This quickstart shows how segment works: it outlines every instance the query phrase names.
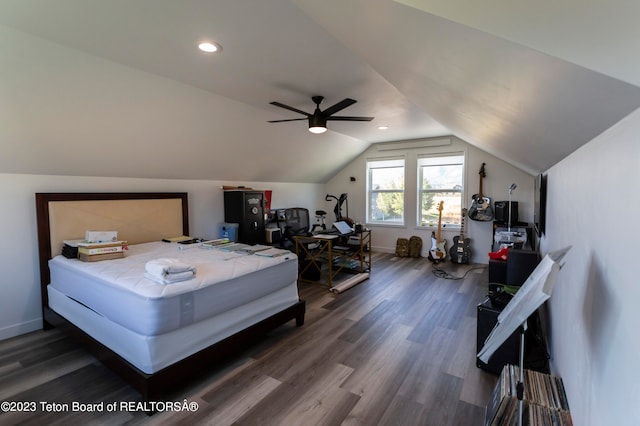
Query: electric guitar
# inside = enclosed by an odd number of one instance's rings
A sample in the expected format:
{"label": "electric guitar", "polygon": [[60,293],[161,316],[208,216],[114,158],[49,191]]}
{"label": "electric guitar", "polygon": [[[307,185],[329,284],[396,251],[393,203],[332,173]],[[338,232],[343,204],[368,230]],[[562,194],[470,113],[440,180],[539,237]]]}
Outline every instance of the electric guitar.
{"label": "electric guitar", "polygon": [[470,239],[464,237],[464,218],[467,213],[467,209],[463,208],[461,216],[461,226],[460,235],[453,238],[453,244],[450,250],[449,254],[452,262],[460,264],[468,264],[471,256],[470,245]]}
{"label": "electric guitar", "polygon": [[432,246],[428,254],[428,258],[435,263],[444,260],[446,256],[446,240],[441,239],[441,223],[443,206],[444,202],[441,201],[438,206],[439,216],[437,233],[437,237],[434,231],[431,237],[432,242]]}
{"label": "electric guitar", "polygon": [[492,221],[494,217],[493,210],[491,206],[491,199],[483,195],[482,189],[483,177],[486,177],[485,168],[485,163],[482,163],[479,173],[480,177],[479,182],[479,192],[472,196],[472,204],[469,209],[468,216],[471,219],[477,221]]}

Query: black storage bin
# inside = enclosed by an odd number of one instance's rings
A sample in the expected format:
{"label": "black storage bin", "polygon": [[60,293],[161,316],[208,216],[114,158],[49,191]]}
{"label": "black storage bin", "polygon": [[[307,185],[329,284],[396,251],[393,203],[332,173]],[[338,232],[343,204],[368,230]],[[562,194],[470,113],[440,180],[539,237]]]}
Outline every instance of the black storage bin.
{"label": "black storage bin", "polygon": [[321,266],[320,262],[307,260],[301,262],[300,267],[302,271],[302,279],[310,281],[319,281],[321,277]]}

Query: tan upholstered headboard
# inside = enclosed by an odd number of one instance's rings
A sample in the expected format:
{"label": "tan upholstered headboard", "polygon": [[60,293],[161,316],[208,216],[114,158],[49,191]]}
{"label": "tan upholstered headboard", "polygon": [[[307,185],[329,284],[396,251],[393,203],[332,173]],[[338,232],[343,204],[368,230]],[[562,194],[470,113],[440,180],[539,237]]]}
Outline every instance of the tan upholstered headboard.
{"label": "tan upholstered headboard", "polygon": [[117,231],[119,240],[125,240],[130,244],[135,244],[160,240],[164,237],[183,235],[182,210],[181,199],[154,199],[152,200],[99,200],[77,201],[50,201],[49,206],[49,217],[51,241],[51,255],[54,256],[60,253],[63,240],[68,239],[84,239],[86,230],[107,231]]}
{"label": "tan upholstered headboard", "polygon": [[49,282],[48,260],[60,253],[64,239],[83,239],[87,230],[110,231],[118,231],[118,238],[132,244],[161,240],[161,238],[189,234],[187,193],[36,193],[36,205],[41,285],[43,293],[43,306],[46,301],[46,286]]}

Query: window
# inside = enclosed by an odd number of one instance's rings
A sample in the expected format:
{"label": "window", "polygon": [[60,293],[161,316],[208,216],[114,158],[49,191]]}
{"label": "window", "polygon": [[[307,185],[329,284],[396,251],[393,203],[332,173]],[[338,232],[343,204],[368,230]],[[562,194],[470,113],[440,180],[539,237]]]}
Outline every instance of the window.
{"label": "window", "polygon": [[385,160],[371,160],[367,161],[367,223],[381,224],[404,225],[404,204],[405,174],[405,163],[404,159],[389,159]]}
{"label": "window", "polygon": [[419,178],[418,189],[418,226],[437,226],[440,215],[439,206],[442,201],[442,224],[450,226],[460,226],[461,218],[463,187],[464,155],[459,154],[440,156],[427,156],[418,158],[418,174]]}

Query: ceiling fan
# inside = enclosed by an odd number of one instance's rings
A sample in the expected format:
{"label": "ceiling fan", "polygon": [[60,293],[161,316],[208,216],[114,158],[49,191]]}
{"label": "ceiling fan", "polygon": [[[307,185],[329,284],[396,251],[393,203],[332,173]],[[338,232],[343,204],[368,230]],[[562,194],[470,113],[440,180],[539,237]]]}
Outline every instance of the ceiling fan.
{"label": "ceiling fan", "polygon": [[373,117],[339,116],[332,115],[351,105],[358,101],[348,98],[345,99],[326,109],[321,112],[319,105],[324,100],[324,96],[313,96],[312,101],[316,104],[316,108],[313,114],[308,113],[293,107],[277,102],[270,102],[270,104],[304,115],[306,118],[276,120],[268,121],[270,123],[305,120],[309,121],[309,131],[318,134],[327,131],[326,124],[327,120],[342,121],[372,121]]}

